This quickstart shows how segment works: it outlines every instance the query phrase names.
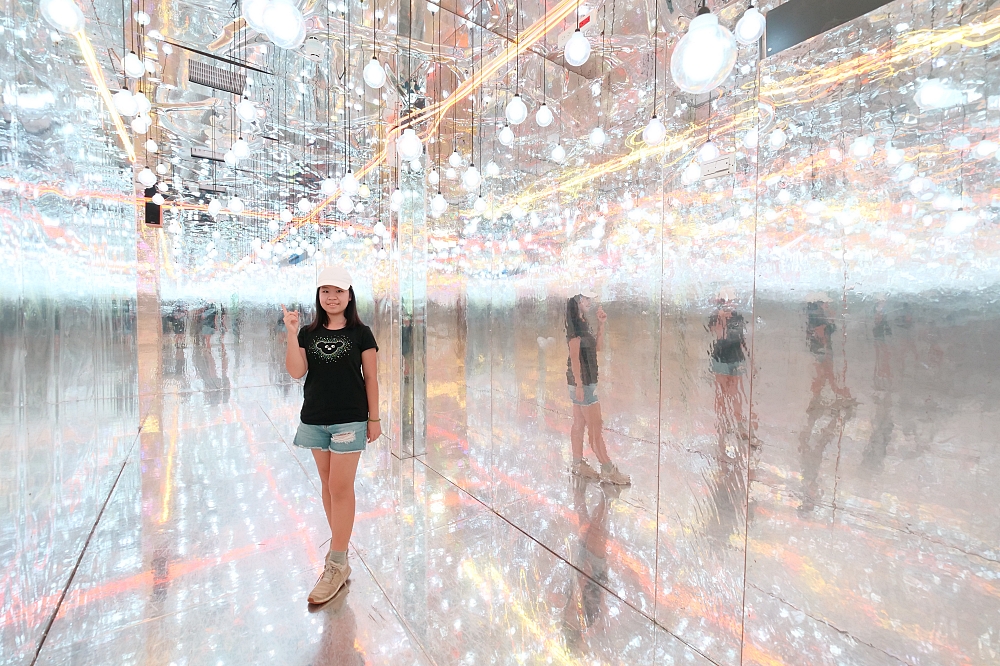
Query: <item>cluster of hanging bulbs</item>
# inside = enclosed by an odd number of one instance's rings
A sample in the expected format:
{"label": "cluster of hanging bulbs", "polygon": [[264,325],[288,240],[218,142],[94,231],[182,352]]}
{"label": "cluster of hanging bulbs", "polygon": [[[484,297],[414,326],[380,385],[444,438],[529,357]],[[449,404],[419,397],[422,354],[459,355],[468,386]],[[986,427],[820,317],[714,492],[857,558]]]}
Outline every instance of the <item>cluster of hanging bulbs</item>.
{"label": "cluster of hanging bulbs", "polygon": [[306,29],[304,16],[292,0],[248,0],[243,6],[242,16],[251,28],[259,33],[266,35],[270,41],[280,48],[287,49],[295,49],[302,45],[306,36]]}

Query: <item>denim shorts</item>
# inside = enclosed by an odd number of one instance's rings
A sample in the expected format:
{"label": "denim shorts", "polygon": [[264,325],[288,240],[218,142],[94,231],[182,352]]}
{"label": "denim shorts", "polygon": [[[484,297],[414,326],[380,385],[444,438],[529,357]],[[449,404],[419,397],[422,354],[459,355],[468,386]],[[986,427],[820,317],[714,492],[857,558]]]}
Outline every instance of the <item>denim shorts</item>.
{"label": "denim shorts", "polygon": [[367,422],[358,422],[330,425],[313,425],[300,422],[293,442],[295,446],[308,449],[326,451],[342,454],[365,451],[367,438]]}
{"label": "denim shorts", "polygon": [[582,402],[576,400],[576,387],[572,385],[568,386],[570,399],[574,405],[588,406],[599,402],[599,399],[597,395],[597,384],[583,385],[584,398]]}
{"label": "denim shorts", "polygon": [[743,361],[724,362],[713,358],[711,361],[712,372],[717,375],[738,376],[744,374],[743,367],[744,366]]}

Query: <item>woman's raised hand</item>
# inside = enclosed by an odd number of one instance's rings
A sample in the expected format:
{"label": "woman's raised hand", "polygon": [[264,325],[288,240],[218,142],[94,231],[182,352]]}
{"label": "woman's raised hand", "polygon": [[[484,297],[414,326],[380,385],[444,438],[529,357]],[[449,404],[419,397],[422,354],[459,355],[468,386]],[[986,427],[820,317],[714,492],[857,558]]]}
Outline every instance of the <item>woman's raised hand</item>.
{"label": "woman's raised hand", "polygon": [[292,334],[297,334],[299,327],[299,312],[287,310],[282,304],[283,320],[287,331]]}
{"label": "woman's raised hand", "polygon": [[604,324],[607,319],[607,315],[601,306],[598,307],[596,314],[597,319],[600,324]]}

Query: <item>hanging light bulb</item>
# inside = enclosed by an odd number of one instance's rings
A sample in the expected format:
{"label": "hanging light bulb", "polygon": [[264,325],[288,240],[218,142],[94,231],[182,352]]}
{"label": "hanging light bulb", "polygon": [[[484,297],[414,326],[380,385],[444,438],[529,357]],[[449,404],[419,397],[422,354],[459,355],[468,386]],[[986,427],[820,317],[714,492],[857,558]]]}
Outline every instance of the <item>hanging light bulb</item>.
{"label": "hanging light bulb", "polygon": [[257,110],[255,104],[246,97],[244,97],[236,106],[236,113],[240,119],[247,123],[253,122],[257,117]]}
{"label": "hanging light bulb", "polygon": [[757,147],[759,142],[759,133],[757,128],[750,128],[744,136],[742,140],[744,147],[751,150]]}
{"label": "hanging light bulb", "polygon": [[491,160],[485,167],[485,172],[488,177],[494,178],[500,175],[500,168],[495,161]]}
{"label": "hanging light bulb", "polygon": [[501,144],[508,147],[512,145],[515,139],[515,135],[509,126],[505,124],[498,134],[498,139]]}
{"label": "hanging light bulb", "polygon": [[364,212],[364,206],[363,202],[359,201],[355,204],[354,208],[354,212],[359,213],[359,214]]}
{"label": "hanging light bulb", "polygon": [[248,25],[257,32],[266,35],[263,13],[270,0],[246,0],[243,4],[242,15]]}
{"label": "hanging light bulb", "polygon": [[397,150],[403,159],[409,161],[418,159],[422,153],[423,147],[420,138],[412,128],[406,128],[397,140]]}
{"label": "hanging light bulb", "polygon": [[518,203],[515,203],[510,212],[511,217],[516,220],[522,220],[525,216],[525,211],[520,207]]}
{"label": "hanging light bulb", "polygon": [[304,19],[300,11],[291,0],[270,0],[262,12],[262,18],[267,36],[277,47],[285,49],[297,49],[304,41],[306,36]]}
{"label": "hanging light bulb", "polygon": [[400,189],[396,188],[390,196],[390,203],[397,206],[401,206],[403,199],[403,194]]}
{"label": "hanging light bulb", "polygon": [[448,204],[440,191],[434,196],[431,202],[431,208],[432,212],[441,215],[447,210]]}
{"label": "hanging light bulb", "polygon": [[440,179],[439,175],[436,169],[432,169],[428,174],[428,183],[432,185],[437,185]]}
{"label": "hanging light bulb", "polygon": [[505,110],[505,116],[511,125],[518,125],[526,119],[529,111],[518,93],[515,96],[507,103]]}
{"label": "hanging light bulb", "polygon": [[360,183],[357,193],[359,197],[363,199],[367,199],[371,195],[371,191],[369,186],[365,183]]}
{"label": "hanging light bulb", "polygon": [[149,113],[151,109],[151,103],[144,93],[138,92],[133,95],[133,97],[136,104],[137,113],[144,115]]}
{"label": "hanging light bulb", "polygon": [[600,148],[606,143],[607,139],[606,134],[601,127],[596,127],[589,134],[589,143],[596,148]]}
{"label": "hanging light bulb", "polygon": [[874,138],[870,136],[861,136],[854,139],[850,147],[850,151],[853,156],[858,159],[866,159],[874,154]]}
{"label": "hanging light bulb", "polygon": [[478,170],[473,163],[469,167],[464,173],[462,179],[464,187],[469,191],[474,191],[479,187],[482,181],[482,177]]}
{"label": "hanging light bulb", "polygon": [[298,201],[296,205],[297,210],[303,215],[307,214],[311,211],[312,207],[311,203],[306,197],[301,197]]}
{"label": "hanging light bulb", "polygon": [[379,89],[386,83],[386,73],[384,68],[374,55],[365,67],[363,71],[363,78],[365,82],[370,88]]}
{"label": "hanging light bulb", "polygon": [[699,162],[704,163],[718,158],[720,154],[718,147],[710,139],[698,149],[697,157]]}
{"label": "hanging light bulb", "polygon": [[158,164],[155,170],[157,174],[162,175],[166,174],[168,170],[168,168],[166,164],[160,163],[162,164]]}
{"label": "hanging light bulb", "polygon": [[787,140],[787,134],[782,128],[775,128],[770,134],[768,140],[769,145],[772,149],[777,150],[783,147]]}
{"label": "hanging light bulb", "polygon": [[450,180],[455,180],[458,178],[458,174],[457,170],[453,167],[449,166],[445,172],[446,177]]}
{"label": "hanging light bulb", "polygon": [[422,164],[419,158],[409,161],[409,169],[415,173],[422,171]]}
{"label": "hanging light bulb", "polygon": [[152,202],[157,205],[162,206],[165,202],[163,195],[158,192],[151,197]]}
{"label": "hanging light bulb", "polygon": [[886,163],[892,166],[896,166],[902,163],[905,159],[905,150],[895,148],[891,142],[886,143]]}
{"label": "hanging light bulb", "polygon": [[536,123],[540,128],[548,127],[553,121],[554,117],[550,109],[544,102],[539,108],[535,116]]}
{"label": "hanging light bulb", "polygon": [[244,204],[241,199],[237,196],[233,196],[228,203],[228,208],[230,212],[237,215],[241,214],[244,210]]}
{"label": "hanging light bulb", "polygon": [[487,203],[484,198],[480,196],[475,199],[474,205],[474,209],[477,213],[481,214],[486,211],[488,207]]}
{"label": "hanging light bulb", "polygon": [[221,201],[215,198],[212,198],[208,205],[208,211],[211,216],[216,217],[221,211],[223,207]]}
{"label": "hanging light bulb", "polygon": [[[286,207],[279,213],[279,218],[281,222],[286,224],[292,221],[294,216],[291,210]],[[272,230],[277,232],[277,226]]]}
{"label": "hanging light bulb", "polygon": [[671,74],[674,81],[682,91],[694,94],[703,94],[716,88],[726,80],[731,72],[737,57],[737,48],[735,39],[729,30],[719,24],[718,17],[709,11],[702,0],[702,6],[697,15],[691,22],[687,32],[674,49],[671,59]]}
{"label": "hanging light bulb", "polygon": [[949,108],[963,104],[965,100],[965,94],[953,88],[948,80],[928,79],[920,83],[914,96],[914,100],[921,110],[933,110]]}
{"label": "hanging light bulb", "polygon": [[148,167],[144,167],[137,175],[137,179],[139,183],[148,188],[154,186],[157,180],[156,175]]}
{"label": "hanging light bulb", "polygon": [[237,141],[233,143],[231,150],[234,156],[238,161],[247,158],[250,152],[249,145],[241,136]]}
{"label": "hanging light bulb", "polygon": [[666,128],[656,115],[654,115],[642,132],[643,141],[648,145],[653,146],[659,145],[665,138],[666,132]]}
{"label": "hanging light bulb", "polygon": [[145,73],[145,65],[132,50],[125,57],[123,61],[124,72],[128,77],[138,79],[142,77]]}
{"label": "hanging light bulb", "polygon": [[227,166],[234,167],[237,165],[238,161],[234,153],[230,150],[224,154],[224,160]]}
{"label": "hanging light bulb", "polygon": [[354,203],[350,196],[343,194],[338,199],[336,205],[339,212],[345,215],[351,213],[354,209]]}
{"label": "hanging light bulb", "polygon": [[322,181],[321,186],[321,191],[324,195],[331,196],[336,192],[337,188],[337,183],[332,177],[327,177]]}
{"label": "hanging light bulb", "polygon": [[340,189],[349,196],[353,197],[358,191],[359,187],[359,183],[350,168],[340,181]]}
{"label": "hanging light bulb", "polygon": [[83,29],[85,21],[83,13],[77,4],[71,0],[42,0],[40,4],[41,12],[44,18],[52,27],[61,32],[70,34],[79,32]]}
{"label": "hanging light bulb", "polygon": [[156,153],[158,149],[157,143],[152,139],[148,139],[144,145],[145,149],[149,152]]}
{"label": "hanging light bulb", "polygon": [[591,52],[591,45],[588,39],[582,33],[579,26],[567,42],[564,49],[564,56],[567,63],[573,66],[579,67],[586,63],[590,56]]}
{"label": "hanging light bulb", "polygon": [[735,27],[735,35],[736,39],[740,44],[749,45],[758,42],[764,33],[766,26],[766,19],[752,3],[751,4],[737,23]]}
{"label": "hanging light bulb", "polygon": [[457,168],[461,166],[462,162],[462,158],[459,152],[455,149],[448,159],[448,162],[452,167]]}
{"label": "hanging light bulb", "polygon": [[1000,147],[996,142],[989,140],[983,140],[978,143],[974,149],[973,153],[977,158],[984,159],[996,154]]}
{"label": "hanging light bulb", "polygon": [[116,109],[122,116],[131,117],[138,113],[138,107],[134,97],[127,88],[123,88],[113,96],[113,102]]}
{"label": "hanging light bulb", "polygon": [[690,185],[698,181],[702,175],[702,171],[700,166],[697,162],[693,162],[686,167],[682,173],[682,183],[685,185]]}
{"label": "hanging light bulb", "polygon": [[565,159],[566,155],[566,151],[559,143],[552,149],[551,153],[551,157],[554,162],[561,163]]}

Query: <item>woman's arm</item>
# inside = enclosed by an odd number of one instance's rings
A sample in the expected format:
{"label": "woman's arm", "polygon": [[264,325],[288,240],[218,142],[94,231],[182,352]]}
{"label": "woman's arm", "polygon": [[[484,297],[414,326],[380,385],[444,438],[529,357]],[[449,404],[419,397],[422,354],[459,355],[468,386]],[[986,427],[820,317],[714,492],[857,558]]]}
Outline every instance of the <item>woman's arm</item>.
{"label": "woman's arm", "polygon": [[602,307],[599,306],[596,314],[598,322],[598,328],[596,336],[596,345],[595,350],[598,352],[602,351],[603,345],[605,325],[607,318],[607,316]]}
{"label": "woman's arm", "polygon": [[374,441],[382,434],[379,412],[379,395],[377,361],[377,350],[372,348],[362,352],[362,370],[369,409],[367,434],[369,442]]}
{"label": "woman's arm", "polygon": [[307,373],[307,361],[305,350],[300,347],[297,339],[299,326],[299,313],[295,311],[289,311],[282,305],[283,319],[287,331],[286,340],[286,369],[294,379],[299,379]]}
{"label": "woman's arm", "polygon": [[580,346],[581,340],[578,336],[568,340],[569,353],[572,373],[577,387],[582,387],[582,375],[580,357]]}

